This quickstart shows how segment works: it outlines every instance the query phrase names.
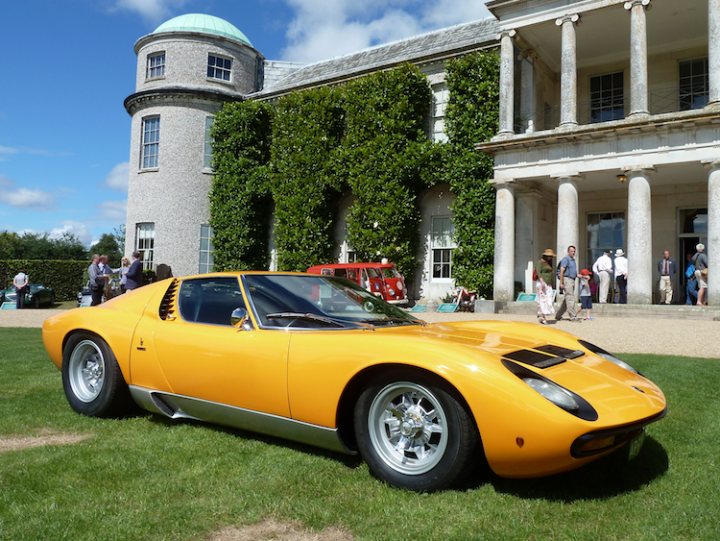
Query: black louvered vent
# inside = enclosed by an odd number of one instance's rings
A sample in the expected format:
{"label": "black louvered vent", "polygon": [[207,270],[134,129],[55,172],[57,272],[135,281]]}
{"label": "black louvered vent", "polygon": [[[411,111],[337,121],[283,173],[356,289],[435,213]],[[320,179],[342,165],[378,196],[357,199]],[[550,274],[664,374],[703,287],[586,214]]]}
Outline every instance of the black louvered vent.
{"label": "black louvered vent", "polygon": [[177,294],[178,286],[178,282],[175,278],[171,283],[161,301],[159,309],[159,317],[164,320],[165,320],[174,315],[175,307],[175,301]]}

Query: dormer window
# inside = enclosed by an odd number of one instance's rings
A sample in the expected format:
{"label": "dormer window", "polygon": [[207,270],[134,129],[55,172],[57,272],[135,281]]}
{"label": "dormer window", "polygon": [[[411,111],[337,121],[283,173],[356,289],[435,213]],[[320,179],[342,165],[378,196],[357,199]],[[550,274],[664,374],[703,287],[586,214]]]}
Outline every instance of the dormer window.
{"label": "dormer window", "polygon": [[147,56],[146,73],[146,79],[155,79],[165,77],[165,51],[160,52],[152,53]]}
{"label": "dormer window", "polygon": [[230,81],[231,77],[232,59],[211,54],[209,54],[208,58],[207,77],[224,81]]}

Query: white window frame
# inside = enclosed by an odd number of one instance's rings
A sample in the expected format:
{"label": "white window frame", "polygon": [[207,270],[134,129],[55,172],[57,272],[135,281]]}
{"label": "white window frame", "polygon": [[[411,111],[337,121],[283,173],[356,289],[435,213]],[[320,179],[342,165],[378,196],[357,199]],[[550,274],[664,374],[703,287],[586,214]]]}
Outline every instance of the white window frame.
{"label": "white window frame", "polygon": [[[454,250],[457,248],[454,237],[454,225],[451,215],[436,215],[431,217],[430,240],[430,279],[434,282],[450,282],[454,279],[452,258]],[[449,222],[449,235],[440,236],[436,234],[436,223],[441,220]],[[440,275],[436,277],[436,255],[439,255]],[[443,276],[443,268],[447,268],[447,276]],[[446,251],[448,256],[447,260],[443,257]]]}
{"label": "white window frame", "polygon": [[[215,81],[232,82],[232,67],[233,59],[223,55],[215,53],[208,53],[207,74],[207,78]],[[218,65],[218,61],[222,61],[222,65]],[[225,64],[229,62],[229,66]]]}
{"label": "white window frame", "polygon": [[213,151],[212,146],[213,140],[211,134],[212,127],[215,116],[209,115],[205,117],[204,151],[203,158],[203,169],[207,171],[212,171],[213,169],[212,165]]}
{"label": "white window frame", "polygon": [[[709,97],[709,62],[708,57],[697,58],[682,60],[678,62],[678,80],[679,110],[694,110],[701,109],[708,103]],[[681,77],[681,70],[684,65],[689,65],[691,72],[689,76]],[[699,73],[692,72],[695,64],[702,62],[704,70]],[[689,91],[683,92],[683,83],[689,85]],[[703,90],[698,92],[696,86],[700,81]],[[702,97],[706,98],[696,105],[696,100]],[[686,103],[690,107],[683,107]]]}
{"label": "white window frame", "polygon": [[[600,123],[615,120],[619,120],[625,117],[625,78],[624,71],[618,71],[607,73],[590,76],[588,85],[590,100],[590,104],[589,123]],[[617,98],[622,96],[622,110],[619,116],[611,118],[603,118],[604,111],[614,111],[618,108]],[[610,77],[610,87],[606,90],[610,92],[610,100],[607,104],[603,99],[604,88],[601,83],[605,77]],[[594,96],[592,86],[594,79],[599,79],[601,86],[598,96]],[[622,80],[619,87],[614,86],[614,79],[618,74]],[[593,113],[596,112],[599,117],[597,120],[593,120]]]}
{"label": "white window frame", "polygon": [[139,166],[141,170],[156,170],[159,166],[160,125],[160,115],[154,115],[142,118],[141,133],[141,138],[140,161]]}
{"label": "white window frame", "polygon": [[165,77],[166,55],[166,51],[156,51],[158,52],[148,53],[146,61],[146,80],[160,79]]}
{"label": "white window frame", "polygon": [[202,224],[200,227],[199,262],[199,273],[201,274],[213,272],[214,266],[213,228],[208,224]]}
{"label": "white window frame", "polygon": [[141,253],[142,257],[143,270],[153,270],[154,264],[155,222],[140,222],[136,223],[135,240],[135,250]]}

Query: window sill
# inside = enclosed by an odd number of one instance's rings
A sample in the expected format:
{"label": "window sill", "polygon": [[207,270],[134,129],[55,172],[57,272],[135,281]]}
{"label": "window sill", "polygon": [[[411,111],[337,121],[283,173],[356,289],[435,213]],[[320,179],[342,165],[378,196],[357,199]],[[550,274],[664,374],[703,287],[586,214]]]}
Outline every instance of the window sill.
{"label": "window sill", "polygon": [[140,169],[138,170],[138,174],[147,173],[157,172],[159,171],[159,167],[154,167],[156,168],[148,168]]}
{"label": "window sill", "polygon": [[167,77],[163,75],[164,76],[152,77],[146,77],[145,82],[151,82],[163,80]]}
{"label": "window sill", "polygon": [[214,169],[210,168],[203,167],[203,168],[201,172],[203,173],[201,174],[214,175],[215,173]]}
{"label": "window sill", "polygon": [[228,81],[223,79],[215,78],[206,76],[206,81],[211,82],[223,84],[229,86],[233,86],[233,82],[232,79]]}

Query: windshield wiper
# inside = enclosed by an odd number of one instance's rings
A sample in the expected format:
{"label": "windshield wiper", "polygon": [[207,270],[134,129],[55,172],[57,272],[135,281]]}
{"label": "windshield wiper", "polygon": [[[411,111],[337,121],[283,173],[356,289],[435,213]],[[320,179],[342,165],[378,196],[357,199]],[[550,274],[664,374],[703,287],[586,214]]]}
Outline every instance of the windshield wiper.
{"label": "windshield wiper", "polygon": [[419,325],[424,326],[428,323],[420,320],[411,320],[403,318],[395,317],[389,317],[384,319],[367,319],[361,320],[365,323],[373,325],[396,324],[400,324]]}
{"label": "windshield wiper", "polygon": [[314,321],[318,321],[339,327],[348,327],[371,328],[367,323],[350,321],[337,319],[312,313],[290,312],[278,312],[265,315],[266,319],[301,319]]}

